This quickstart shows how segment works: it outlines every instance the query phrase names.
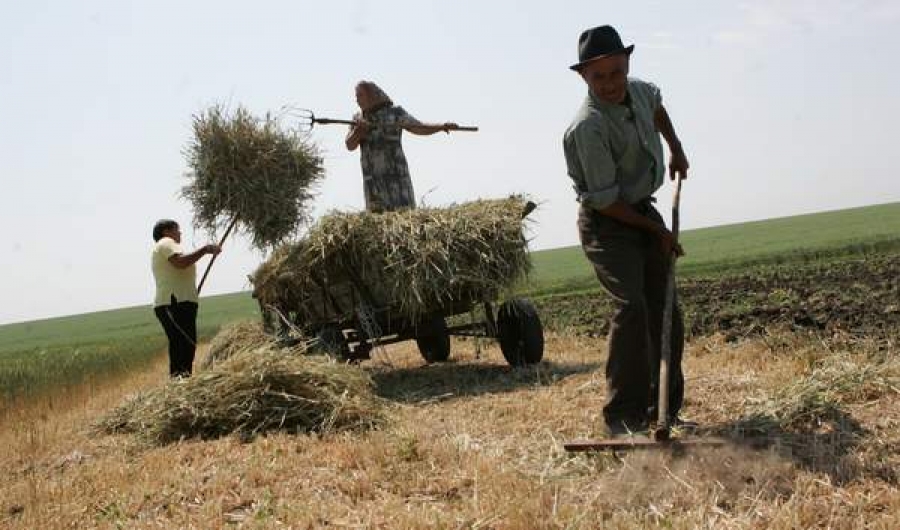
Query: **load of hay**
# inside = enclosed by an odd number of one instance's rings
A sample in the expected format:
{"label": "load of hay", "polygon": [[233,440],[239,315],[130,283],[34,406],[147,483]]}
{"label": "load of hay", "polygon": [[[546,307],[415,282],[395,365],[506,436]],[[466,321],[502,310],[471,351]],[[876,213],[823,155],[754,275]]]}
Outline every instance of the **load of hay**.
{"label": "load of hay", "polygon": [[[240,347],[227,358],[189,378],[173,380],[161,387],[133,397],[112,411],[96,425],[104,433],[136,433],[150,444],[161,445],[189,438],[210,439],[234,433],[246,438],[269,431],[306,432],[329,432],[337,430],[372,428],[383,422],[380,401],[374,394],[372,381],[368,374],[357,367],[337,364],[304,356],[302,351],[279,349],[273,341],[257,344],[254,338],[250,346]],[[232,335],[239,344],[242,338]]]}
{"label": "load of hay", "polygon": [[334,213],[324,217],[299,242],[280,246],[251,277],[255,296],[265,306],[293,316],[298,323],[315,322],[322,318],[323,290],[329,300],[341,299],[345,306],[354,302],[347,292],[351,283],[377,306],[388,307],[398,316],[414,322],[459,300],[491,301],[523,278],[531,267],[521,219],[526,202],[521,196],[498,200],[480,200],[443,208],[425,208],[384,213]]}
{"label": "load of hay", "polygon": [[249,235],[254,246],[261,249],[272,247],[295,234],[300,223],[308,219],[306,204],[313,196],[314,187],[324,174],[323,161],[318,149],[308,141],[307,137],[284,127],[273,116],[255,117],[242,106],[231,112],[221,106],[214,106],[194,117],[193,125],[194,137],[185,150],[191,183],[183,188],[182,195],[191,202],[194,210],[194,224],[212,233],[236,220],[240,230]]}

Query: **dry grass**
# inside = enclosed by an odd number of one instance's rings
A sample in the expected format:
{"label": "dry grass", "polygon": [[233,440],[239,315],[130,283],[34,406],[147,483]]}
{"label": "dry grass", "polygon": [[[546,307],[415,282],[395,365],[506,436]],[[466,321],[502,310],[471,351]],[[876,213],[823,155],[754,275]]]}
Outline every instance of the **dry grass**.
{"label": "dry grass", "polygon": [[[0,465],[5,480],[0,486],[0,524],[13,528],[110,527],[147,528],[212,528],[233,524],[251,528],[470,528],[518,529],[533,528],[896,528],[900,522],[900,493],[890,471],[898,465],[900,411],[896,391],[878,385],[875,392],[842,392],[835,406],[859,428],[851,433],[838,431],[847,426],[837,423],[773,425],[775,438],[763,449],[740,444],[679,455],[648,453],[616,457],[565,454],[560,445],[564,440],[596,434],[603,388],[602,341],[549,336],[547,362],[528,369],[509,369],[493,345],[478,359],[474,341],[454,342],[456,363],[425,366],[410,344],[400,344],[365,365],[373,376],[378,393],[389,401],[390,422],[381,430],[320,435],[272,434],[244,444],[239,437],[178,443],[162,448],[145,448],[128,436],[96,437],[85,433],[88,421],[117,401],[115,393],[92,400],[66,413],[34,414],[0,430],[0,445],[14,450]],[[800,337],[787,336],[775,347],[769,339],[726,345],[714,337],[693,343],[687,356],[688,400],[685,414],[726,435],[753,413],[753,404],[776,397],[785,384],[808,378],[835,356],[858,367],[878,362],[861,344],[843,352]]]}
{"label": "dry grass", "polygon": [[252,350],[265,346],[270,342],[271,337],[265,333],[260,321],[239,321],[224,326],[210,342],[207,355],[203,357],[199,365],[199,370],[206,370],[232,357],[241,351]]}
{"label": "dry grass", "polygon": [[253,245],[261,249],[272,247],[295,234],[299,224],[307,219],[307,203],[313,196],[313,190],[324,174],[323,161],[318,149],[304,136],[285,127],[274,116],[256,117],[240,105],[232,112],[222,106],[214,106],[193,117],[194,136],[184,152],[190,171],[190,183],[182,189],[182,194],[193,206],[195,224],[213,233],[236,219],[241,230],[250,235]]}
{"label": "dry grass", "polygon": [[188,378],[172,380],[150,391],[132,396],[102,418],[96,425],[100,433],[133,433],[149,444],[163,445],[192,438],[211,439],[233,434],[249,439],[259,434],[274,431],[301,433],[314,432],[323,433],[375,427],[382,422],[381,401],[372,392],[372,381],[368,373],[355,366],[340,365],[327,358],[306,356],[303,348],[279,348],[272,339],[260,341],[254,333],[245,338],[240,333],[240,327],[232,327],[216,338],[220,345],[231,339],[233,354]]}
{"label": "dry grass", "polygon": [[883,396],[900,394],[900,360],[892,359],[880,362],[868,359],[851,358],[842,352],[826,356],[816,362],[814,367],[793,381],[783,386],[771,395],[755,402],[749,411],[759,430],[766,431],[773,424],[783,429],[816,427],[826,421],[841,418],[842,407],[854,403],[865,403]]}

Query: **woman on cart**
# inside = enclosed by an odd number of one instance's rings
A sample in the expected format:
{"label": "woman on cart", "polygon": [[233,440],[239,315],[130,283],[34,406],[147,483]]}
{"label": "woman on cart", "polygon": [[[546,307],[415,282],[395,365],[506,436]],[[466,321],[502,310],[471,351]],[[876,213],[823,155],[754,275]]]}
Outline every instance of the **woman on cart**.
{"label": "woman on cart", "polygon": [[346,148],[351,151],[360,148],[366,211],[378,213],[416,207],[415,196],[408,166],[401,144],[401,136],[403,130],[419,135],[431,135],[438,132],[448,132],[459,129],[456,123],[423,124],[401,107],[395,104],[383,90],[371,81],[360,81],[356,86],[356,99],[360,109],[353,117],[354,122],[345,140]]}

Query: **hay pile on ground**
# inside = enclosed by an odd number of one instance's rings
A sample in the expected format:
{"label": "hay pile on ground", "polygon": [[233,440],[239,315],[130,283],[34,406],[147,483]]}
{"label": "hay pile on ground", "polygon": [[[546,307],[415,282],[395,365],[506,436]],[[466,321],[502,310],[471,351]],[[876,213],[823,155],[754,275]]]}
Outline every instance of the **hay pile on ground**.
{"label": "hay pile on ground", "polygon": [[183,188],[182,195],[193,204],[195,225],[214,232],[237,218],[241,230],[248,234],[257,248],[269,248],[295,234],[299,223],[307,219],[306,202],[312,198],[314,186],[324,175],[323,161],[318,149],[307,141],[306,137],[282,127],[278,120],[270,116],[259,119],[240,106],[232,114],[221,106],[215,106],[194,117],[194,137],[185,151],[191,183]]}
{"label": "hay pile on ground", "polygon": [[224,326],[211,341],[207,354],[200,364],[199,369],[205,370],[230,358],[241,351],[254,350],[258,348],[264,348],[270,345],[272,338],[264,332],[262,325],[259,321],[239,321]]}
{"label": "hay pile on ground", "polygon": [[814,426],[841,417],[841,408],[847,404],[862,403],[884,395],[900,393],[900,362],[895,360],[853,359],[843,353],[824,358],[806,374],[780,389],[769,397],[752,401],[745,429],[764,431],[773,425],[786,430]]}
{"label": "hay pile on ground", "polygon": [[380,402],[373,392],[373,384],[369,375],[357,367],[332,363],[322,359],[314,359],[278,348],[271,342],[266,345],[237,352],[232,357],[190,378],[170,381],[164,386],[134,397],[112,411],[98,423],[97,428],[104,433],[134,432],[151,444],[160,445],[190,438],[214,438],[236,433],[245,437],[276,430],[292,432],[319,432],[374,427],[383,421]]}
{"label": "hay pile on ground", "polygon": [[339,286],[353,280],[364,286],[377,306],[389,306],[398,315],[414,321],[459,299],[491,300],[523,278],[531,267],[521,217],[526,201],[520,196],[501,200],[480,200],[443,208],[425,208],[377,214],[369,213],[336,213],[323,217],[300,242],[280,247],[253,275],[254,294],[264,305],[276,308],[284,314],[293,312],[301,319],[312,318],[310,305],[319,304],[323,285],[333,295]]}

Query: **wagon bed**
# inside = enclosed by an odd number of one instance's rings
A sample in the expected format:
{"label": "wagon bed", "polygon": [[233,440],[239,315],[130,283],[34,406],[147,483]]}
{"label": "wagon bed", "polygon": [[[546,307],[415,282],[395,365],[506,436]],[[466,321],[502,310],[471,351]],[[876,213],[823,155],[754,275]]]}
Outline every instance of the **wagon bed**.
{"label": "wagon bed", "polygon": [[[283,330],[287,327],[299,328],[304,336],[315,337],[310,346],[347,360],[367,359],[373,346],[390,344],[414,339],[426,362],[443,362],[450,358],[450,336],[497,338],[503,355],[509,364],[516,366],[538,363],[542,359],[544,342],[542,325],[534,305],[526,299],[516,298],[505,300],[495,308],[498,293],[458,292],[425,314],[413,319],[405,316],[401,307],[387,298],[387,292],[364,282],[354,274],[345,271],[339,278],[314,278],[317,289],[306,293],[296,293],[295,304],[292,308],[261,307],[265,325],[271,331]],[[456,317],[453,324],[448,325],[447,318]],[[483,318],[476,318],[479,309]]]}

